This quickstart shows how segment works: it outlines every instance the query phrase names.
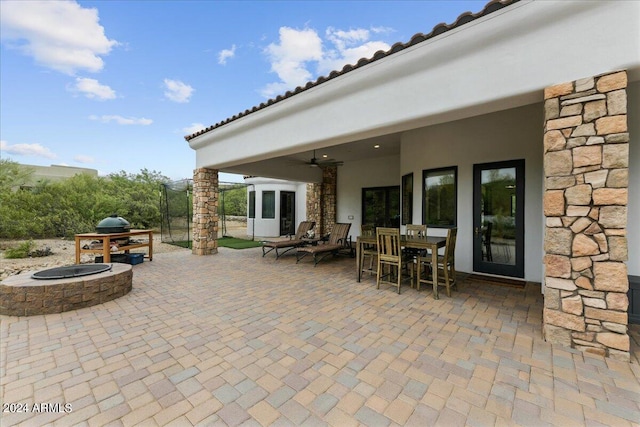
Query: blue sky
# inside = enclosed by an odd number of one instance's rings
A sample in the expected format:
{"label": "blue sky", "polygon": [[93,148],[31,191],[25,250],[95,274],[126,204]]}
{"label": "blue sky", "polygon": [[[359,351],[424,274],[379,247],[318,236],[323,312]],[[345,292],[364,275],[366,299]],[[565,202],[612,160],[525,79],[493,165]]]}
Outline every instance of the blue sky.
{"label": "blue sky", "polygon": [[[381,50],[387,50],[396,42],[407,42],[416,32],[428,33],[439,22],[452,23],[463,11],[479,12],[486,1],[105,1],[43,1],[1,0],[0,5],[0,157],[24,164],[41,165],[59,164],[97,169],[101,175],[122,171],[135,174],[144,168],[162,173],[172,179],[191,178],[195,164],[195,152],[189,148],[184,136],[221,121],[287,91]],[[238,180],[234,176],[223,175],[220,180]]]}

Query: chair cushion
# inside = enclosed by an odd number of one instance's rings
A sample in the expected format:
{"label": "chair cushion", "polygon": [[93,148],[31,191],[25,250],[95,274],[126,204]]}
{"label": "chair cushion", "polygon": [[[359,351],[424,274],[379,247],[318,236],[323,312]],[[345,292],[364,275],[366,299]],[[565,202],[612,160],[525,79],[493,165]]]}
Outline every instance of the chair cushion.
{"label": "chair cushion", "polygon": [[304,240],[283,240],[281,241],[263,242],[263,246],[276,248],[291,247],[302,245],[306,243]]}
{"label": "chair cushion", "polygon": [[344,246],[340,244],[320,244],[316,246],[305,246],[297,249],[298,251],[311,253],[312,254],[327,252],[335,251],[343,248]]}

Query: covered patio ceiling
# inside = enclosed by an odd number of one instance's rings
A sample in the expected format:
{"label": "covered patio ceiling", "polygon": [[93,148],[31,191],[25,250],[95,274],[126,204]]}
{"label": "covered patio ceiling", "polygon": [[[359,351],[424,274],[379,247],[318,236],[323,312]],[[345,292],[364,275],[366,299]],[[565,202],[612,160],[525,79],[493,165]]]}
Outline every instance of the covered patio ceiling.
{"label": "covered patio ceiling", "polygon": [[289,155],[279,156],[253,162],[236,165],[221,169],[221,172],[240,174],[246,176],[258,176],[304,182],[320,182],[322,176],[321,169],[310,164],[310,160],[315,156],[319,165],[331,165],[337,162],[348,167],[349,162],[381,157],[400,156],[400,132],[391,134],[363,139],[338,145],[319,147],[315,149],[310,149]]}

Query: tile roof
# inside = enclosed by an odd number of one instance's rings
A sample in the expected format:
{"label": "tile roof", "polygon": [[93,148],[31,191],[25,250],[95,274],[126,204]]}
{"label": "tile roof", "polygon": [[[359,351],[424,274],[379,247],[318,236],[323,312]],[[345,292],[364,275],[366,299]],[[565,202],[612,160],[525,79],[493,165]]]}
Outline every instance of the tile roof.
{"label": "tile roof", "polygon": [[327,76],[321,76],[315,81],[310,81],[303,87],[299,86],[294,89],[260,104],[244,111],[224,120],[183,138],[188,141],[240,118],[267,107],[337,77],[391,55],[417,44],[433,38],[482,17],[515,3],[520,0],[491,0],[481,11],[476,13],[468,12],[462,13],[453,24],[440,23],[435,26],[430,33],[426,34],[420,33],[415,34],[407,43],[396,42],[388,51],[378,51],[370,58],[362,58],[354,65],[349,64],[345,65],[341,71],[333,71]]}

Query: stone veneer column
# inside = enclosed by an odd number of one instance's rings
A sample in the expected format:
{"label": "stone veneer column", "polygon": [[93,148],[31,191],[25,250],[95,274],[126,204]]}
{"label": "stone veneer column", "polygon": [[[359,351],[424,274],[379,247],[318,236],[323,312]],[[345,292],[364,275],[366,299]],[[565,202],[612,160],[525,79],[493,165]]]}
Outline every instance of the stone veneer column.
{"label": "stone veneer column", "polygon": [[337,166],[322,166],[323,175],[322,194],[323,211],[322,221],[323,229],[325,233],[332,231],[334,224],[335,226],[337,215],[337,208],[336,210],[337,199],[336,195],[337,191]]}
{"label": "stone veneer column", "polygon": [[626,227],[627,223],[629,137],[627,123],[627,76],[624,70],[552,86],[545,89],[544,167],[545,175],[544,212],[546,220],[544,245],[545,281],[543,328],[546,340],[577,348],[583,351],[629,361],[630,342],[627,328],[628,292]]}
{"label": "stone veneer column", "polygon": [[322,191],[322,183],[309,183],[308,182],[306,192],[307,220],[316,222],[315,231],[317,236],[322,236],[322,205],[321,201]]}
{"label": "stone veneer column", "polygon": [[218,198],[219,194],[218,171],[213,169],[199,168],[194,171],[193,198],[193,230],[192,253],[196,255],[208,255],[217,253],[218,213]]}
{"label": "stone veneer column", "polygon": [[331,231],[336,221],[336,211],[337,166],[322,166],[323,178],[322,183],[311,183],[307,184],[306,202],[307,208],[307,219],[316,222],[315,230],[317,235],[324,235]]}

